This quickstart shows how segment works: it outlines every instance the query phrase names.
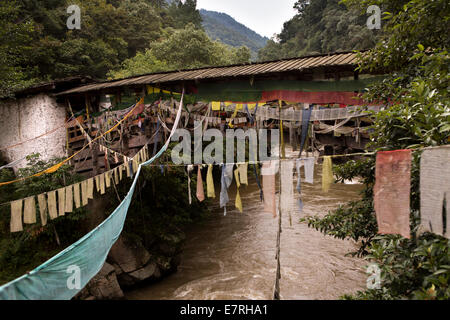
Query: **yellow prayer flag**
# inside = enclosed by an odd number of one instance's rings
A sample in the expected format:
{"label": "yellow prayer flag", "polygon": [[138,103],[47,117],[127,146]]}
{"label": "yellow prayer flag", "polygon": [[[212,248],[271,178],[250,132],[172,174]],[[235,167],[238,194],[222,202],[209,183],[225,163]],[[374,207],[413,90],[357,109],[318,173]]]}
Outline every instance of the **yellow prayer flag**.
{"label": "yellow prayer flag", "polygon": [[332,169],[332,159],[329,155],[324,157],[322,172],[322,188],[323,192],[328,192],[332,183],[334,182],[334,179]]}
{"label": "yellow prayer flag", "polygon": [[207,194],[208,198],[215,198],[215,191],[213,177],[212,173],[213,171],[213,166],[211,163],[208,168],[207,175]]}
{"label": "yellow prayer flag", "polygon": [[242,202],[240,195],[239,188],[240,188],[239,169],[236,169],[234,172],[236,182],[237,186],[237,193],[235,203],[235,207],[242,213],[243,213],[243,209]]}
{"label": "yellow prayer flag", "polygon": [[221,109],[221,102],[213,101],[215,102],[211,102],[212,106],[212,110],[215,111],[220,111]]}

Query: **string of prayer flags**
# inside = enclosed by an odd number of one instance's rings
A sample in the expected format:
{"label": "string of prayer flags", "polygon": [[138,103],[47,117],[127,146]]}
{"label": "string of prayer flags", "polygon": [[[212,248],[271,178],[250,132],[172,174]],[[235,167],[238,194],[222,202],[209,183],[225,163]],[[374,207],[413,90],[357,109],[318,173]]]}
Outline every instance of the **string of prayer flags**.
{"label": "string of prayer flags", "polygon": [[200,202],[203,202],[205,199],[203,182],[202,178],[201,165],[198,165],[197,182],[197,190],[196,194],[197,198]]}
{"label": "string of prayer flags", "polygon": [[47,223],[47,201],[46,196],[45,194],[41,194],[39,195],[38,196],[38,202],[40,214],[40,217],[42,226],[45,226]]}
{"label": "string of prayer flags", "polygon": [[325,156],[323,160],[322,175],[322,188],[323,192],[327,193],[330,189],[331,185],[334,181],[333,173],[332,168],[332,158],[329,156]]}
{"label": "string of prayer flags", "polygon": [[421,218],[421,223],[419,229],[419,233],[429,232],[449,238],[450,236],[450,150],[450,146],[443,146],[425,150],[421,155],[420,172]]}
{"label": "string of prayer flags", "polygon": [[376,182],[374,188],[374,204],[378,225],[378,233],[383,234],[399,234],[406,238],[410,239],[410,210],[411,150],[398,150],[394,151],[378,152],[376,160]]}
{"label": "string of prayer flags", "polygon": [[35,224],[36,222],[36,210],[35,197],[33,196],[29,197],[24,200],[24,218],[23,222],[26,224]]}
{"label": "string of prayer flags", "polygon": [[23,231],[22,218],[23,199],[11,202],[11,213],[10,226],[10,230],[13,234],[15,232],[19,232]]}
{"label": "string of prayer flags", "polygon": [[208,167],[207,176],[207,197],[210,198],[215,198],[215,188],[213,178],[213,166],[211,163]]}

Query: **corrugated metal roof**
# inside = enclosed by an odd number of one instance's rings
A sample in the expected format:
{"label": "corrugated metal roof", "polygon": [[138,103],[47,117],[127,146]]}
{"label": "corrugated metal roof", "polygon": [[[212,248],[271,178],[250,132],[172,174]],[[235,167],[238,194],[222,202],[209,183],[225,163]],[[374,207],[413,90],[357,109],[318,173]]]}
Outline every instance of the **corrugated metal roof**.
{"label": "corrugated metal roof", "polygon": [[170,82],[200,80],[205,79],[216,79],[243,76],[261,75],[265,74],[296,71],[300,72],[319,67],[352,66],[356,65],[357,54],[352,52],[347,52],[294,58],[281,60],[238,65],[215,67],[157,73],[132,77],[124,79],[86,85],[57,94],[60,95],[65,95],[120,87],[128,85],[161,84]]}

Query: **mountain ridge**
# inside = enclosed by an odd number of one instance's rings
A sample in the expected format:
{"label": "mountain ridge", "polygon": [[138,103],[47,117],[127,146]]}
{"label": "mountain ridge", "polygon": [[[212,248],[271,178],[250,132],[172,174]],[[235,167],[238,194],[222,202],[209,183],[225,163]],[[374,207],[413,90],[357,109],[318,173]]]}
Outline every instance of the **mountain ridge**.
{"label": "mountain ridge", "polygon": [[218,40],[226,44],[234,47],[247,46],[252,51],[252,55],[256,56],[258,50],[264,47],[269,39],[260,35],[243,24],[237,21],[232,17],[225,13],[200,9],[200,13],[203,21],[202,23],[203,27],[210,38],[214,40]]}

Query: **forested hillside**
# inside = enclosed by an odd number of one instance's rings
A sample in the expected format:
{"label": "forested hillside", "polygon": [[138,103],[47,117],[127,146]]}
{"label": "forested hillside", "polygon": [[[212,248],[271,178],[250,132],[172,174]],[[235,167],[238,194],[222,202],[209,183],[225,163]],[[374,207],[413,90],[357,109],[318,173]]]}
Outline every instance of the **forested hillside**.
{"label": "forested hillside", "polygon": [[367,17],[364,12],[353,7],[349,9],[339,0],[298,0],[293,7],[297,10],[297,14],[290,20],[285,23],[282,32],[278,35],[278,39],[271,39],[264,48],[259,51],[259,60],[270,60],[300,56],[310,54],[328,53],[330,52],[367,49],[374,47],[380,31],[375,30],[369,30],[366,25]]}
{"label": "forested hillside", "polygon": [[[72,1],[50,0],[13,0],[0,2],[0,96],[10,95],[13,91],[33,83],[76,75],[85,75],[100,79],[160,71],[212,65],[246,62],[250,61],[250,50],[246,48],[232,48],[209,39],[202,27],[200,12],[196,8],[196,0],[186,0],[183,5],[180,0],[174,0],[169,4],[164,0],[78,0]],[[81,7],[81,30],[69,30],[66,25],[69,15],[66,8],[73,3]]]}
{"label": "forested hillside", "polygon": [[219,40],[226,44],[234,47],[247,46],[256,57],[258,50],[264,47],[269,39],[260,35],[237,21],[227,14],[201,9],[200,12],[202,19],[202,24],[206,32],[212,40]]}

